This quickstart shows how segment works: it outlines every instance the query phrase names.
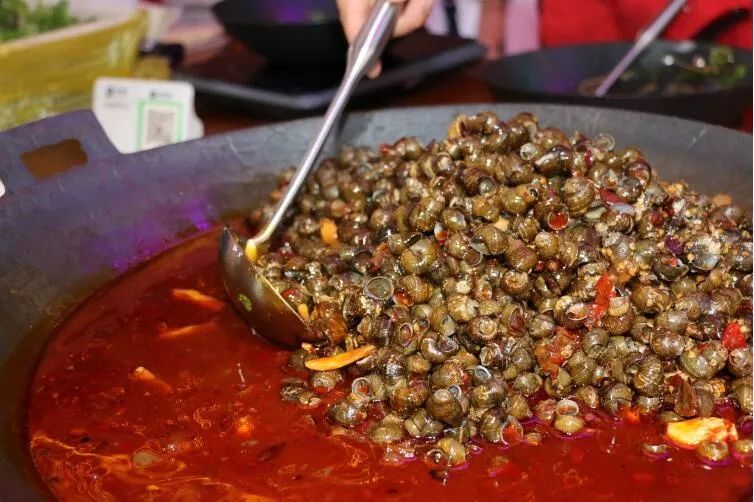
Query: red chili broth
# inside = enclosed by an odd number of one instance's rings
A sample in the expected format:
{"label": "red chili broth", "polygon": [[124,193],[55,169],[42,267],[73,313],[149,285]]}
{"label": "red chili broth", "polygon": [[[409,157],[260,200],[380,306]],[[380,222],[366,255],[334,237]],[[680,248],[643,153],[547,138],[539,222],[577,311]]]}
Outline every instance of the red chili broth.
{"label": "red chili broth", "polygon": [[[752,500],[752,468],[735,460],[717,468],[702,465],[693,452],[674,449],[669,459],[653,460],[640,453],[643,442],[661,442],[662,426],[651,421],[634,426],[597,418],[590,423],[592,434],[563,440],[547,433],[541,446],[520,444],[506,448],[482,442],[467,464],[453,470],[444,482],[430,475],[430,468],[419,458],[390,463],[383,460],[383,449],[333,426],[325,416],[326,403],[312,412],[281,401],[279,392],[283,378],[296,376],[287,365],[288,353],[255,337],[229,304],[218,313],[172,297],[172,288],[192,288],[219,299],[225,299],[216,261],[216,231],[163,254],[92,297],[65,322],[51,340],[30,388],[28,431],[32,456],[40,475],[54,495],[65,500],[264,500],[271,499],[308,500],[386,499],[391,500],[629,500],[698,501]],[[166,330],[206,322],[215,323],[202,331],[171,339],[159,338]],[[168,386],[133,380],[128,376],[138,367],[145,367]],[[147,467],[134,467],[131,455],[139,448],[161,458]],[[235,427],[240,417],[248,417],[249,433],[240,437]],[[343,389],[322,399],[327,403],[343,396]]]}

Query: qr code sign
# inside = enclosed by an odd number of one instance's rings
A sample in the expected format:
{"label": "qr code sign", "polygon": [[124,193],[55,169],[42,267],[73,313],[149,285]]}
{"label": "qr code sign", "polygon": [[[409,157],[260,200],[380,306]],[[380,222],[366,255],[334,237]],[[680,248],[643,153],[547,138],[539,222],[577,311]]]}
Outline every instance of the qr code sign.
{"label": "qr code sign", "polygon": [[141,149],[148,149],[173,143],[182,140],[180,130],[182,115],[180,105],[171,103],[165,103],[143,102],[140,117],[140,130],[139,145]]}

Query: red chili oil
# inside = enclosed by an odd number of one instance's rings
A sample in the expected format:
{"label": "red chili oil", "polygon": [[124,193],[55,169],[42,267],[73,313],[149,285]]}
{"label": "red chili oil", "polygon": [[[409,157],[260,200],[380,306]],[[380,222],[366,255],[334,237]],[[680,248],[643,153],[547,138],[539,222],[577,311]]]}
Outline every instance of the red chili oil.
{"label": "red chili oil", "polygon": [[[217,312],[174,297],[173,288],[192,289],[225,300],[216,262],[216,231],[179,246],[134,271],[87,301],[55,332],[30,387],[28,430],[31,454],[40,475],[53,494],[63,500],[267,500],[271,499],[324,500],[387,499],[392,500],[679,500],[751,500],[752,462],[732,459],[724,466],[704,466],[692,452],[671,447],[669,456],[650,458],[641,452],[643,443],[662,444],[662,426],[649,418],[616,421],[598,412],[587,412],[588,428],[578,437],[570,438],[534,421],[524,424],[525,432],[542,431],[542,444],[495,445],[480,441],[471,447],[467,464],[446,471],[429,465],[423,459],[429,445],[408,442],[382,449],[355,432],[334,426],[325,416],[327,404],[345,395],[345,386],[322,397],[323,404],[311,411],[280,401],[281,381],[296,375],[288,365],[288,352],[256,338],[229,304]],[[194,330],[175,330],[192,325],[202,325]]]}

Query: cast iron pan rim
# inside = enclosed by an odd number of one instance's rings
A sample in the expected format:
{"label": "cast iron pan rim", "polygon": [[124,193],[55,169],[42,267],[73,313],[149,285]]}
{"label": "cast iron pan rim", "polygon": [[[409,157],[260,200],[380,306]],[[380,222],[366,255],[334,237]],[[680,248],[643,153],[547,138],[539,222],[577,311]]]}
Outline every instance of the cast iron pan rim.
{"label": "cast iron pan rim", "polygon": [[[499,102],[480,102],[460,103],[448,105],[426,105],[402,107],[393,107],[351,112],[347,112],[348,117],[358,117],[399,111],[405,113],[420,112],[433,109],[457,109],[462,110],[452,116],[463,113],[462,109],[466,107],[470,109],[482,109],[486,108],[494,112],[494,108],[501,105],[514,108],[520,112],[528,112],[530,108],[551,109],[561,109],[580,110],[594,114],[603,114],[603,113],[624,115],[638,122],[649,120],[664,122],[666,127],[695,127],[708,130],[716,130],[722,133],[737,137],[742,141],[751,141],[752,135],[738,130],[710,123],[657,113],[624,109],[573,104],[554,103],[516,102],[505,103]],[[288,123],[310,121],[314,120],[310,117],[283,122]],[[551,125],[556,127],[563,128],[563,124],[541,124],[545,126]],[[605,133],[612,133],[606,129]],[[506,118],[500,117],[501,121]]]}
{"label": "cast iron pan rim", "polygon": [[[752,59],[754,52],[747,50],[716,43],[702,42],[692,40],[676,41],[660,40],[653,43],[671,49],[682,44],[690,43],[699,48],[708,48],[718,46],[730,47],[735,54],[747,56],[740,62],[747,66],[748,77],[729,87],[715,90],[707,89],[696,92],[671,95],[647,95],[643,96],[635,95],[614,96],[608,95],[600,98],[575,92],[555,92],[535,87],[523,86],[508,82],[501,86],[510,91],[517,92],[533,93],[564,98],[602,100],[616,102],[636,101],[655,102],[682,101],[694,97],[710,97],[752,88]],[[596,43],[576,44],[545,48],[505,57],[485,64],[480,70],[486,68],[493,69],[497,66],[524,66],[519,61],[525,61],[535,55],[545,56],[555,52],[576,52],[586,49],[600,47],[625,47],[627,51],[631,44],[627,42],[607,42],[605,43]],[[484,71],[480,71],[480,77],[487,81],[493,80]]]}

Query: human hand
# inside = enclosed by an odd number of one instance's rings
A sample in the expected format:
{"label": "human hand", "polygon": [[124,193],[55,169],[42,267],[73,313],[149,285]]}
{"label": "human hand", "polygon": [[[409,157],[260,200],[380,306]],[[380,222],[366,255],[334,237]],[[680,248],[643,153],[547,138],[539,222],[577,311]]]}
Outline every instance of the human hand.
{"label": "human hand", "polygon": [[[393,35],[396,37],[404,35],[422,27],[430,13],[434,0],[388,0],[393,3],[402,4]],[[336,0],[342,25],[349,44],[354,40],[370,13],[374,0]],[[381,65],[379,61],[368,73],[369,78],[376,78],[381,73]]]}

